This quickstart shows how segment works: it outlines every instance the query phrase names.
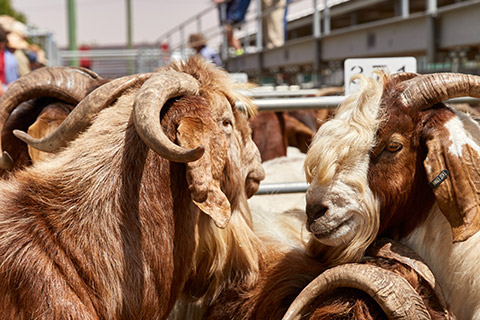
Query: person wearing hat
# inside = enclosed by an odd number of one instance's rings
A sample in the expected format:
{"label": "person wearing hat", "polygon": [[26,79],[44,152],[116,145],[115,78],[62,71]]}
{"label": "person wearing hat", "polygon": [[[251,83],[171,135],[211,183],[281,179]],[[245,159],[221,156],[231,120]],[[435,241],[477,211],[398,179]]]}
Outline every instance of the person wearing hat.
{"label": "person wearing hat", "polygon": [[26,25],[19,21],[14,20],[10,27],[10,31],[7,36],[8,40],[8,45],[14,54],[17,59],[18,63],[18,70],[19,76],[23,76],[31,71],[30,65],[30,61],[28,57],[29,49],[29,45],[26,39],[27,28]]}
{"label": "person wearing hat", "polygon": [[7,89],[9,84],[13,82],[18,79],[18,64],[17,60],[13,54],[8,48],[8,32],[0,25],[0,80],[2,89],[1,93]]}
{"label": "person wearing hat", "polygon": [[222,67],[222,62],[218,54],[207,45],[207,41],[201,33],[195,33],[190,35],[189,40],[189,47],[195,49],[196,53],[200,55],[205,59],[213,63],[218,66]]}

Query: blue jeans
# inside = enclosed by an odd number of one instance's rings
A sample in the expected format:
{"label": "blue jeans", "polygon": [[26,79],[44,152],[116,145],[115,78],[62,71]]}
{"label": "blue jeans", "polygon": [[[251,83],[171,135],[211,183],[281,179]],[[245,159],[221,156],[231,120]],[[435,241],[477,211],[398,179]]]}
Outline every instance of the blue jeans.
{"label": "blue jeans", "polygon": [[221,19],[219,20],[223,23],[227,23],[232,24],[240,23],[245,21],[245,16],[250,3],[250,0],[233,0],[231,1],[226,3],[226,19],[223,19],[221,14]]}

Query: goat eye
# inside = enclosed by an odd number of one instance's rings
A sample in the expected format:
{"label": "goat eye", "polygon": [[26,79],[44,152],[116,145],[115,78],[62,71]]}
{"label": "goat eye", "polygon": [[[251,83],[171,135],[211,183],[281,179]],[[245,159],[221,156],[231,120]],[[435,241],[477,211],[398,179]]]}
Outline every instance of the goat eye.
{"label": "goat eye", "polygon": [[393,153],[393,152],[397,152],[401,150],[403,146],[400,143],[396,142],[391,142],[386,146],[386,150]]}

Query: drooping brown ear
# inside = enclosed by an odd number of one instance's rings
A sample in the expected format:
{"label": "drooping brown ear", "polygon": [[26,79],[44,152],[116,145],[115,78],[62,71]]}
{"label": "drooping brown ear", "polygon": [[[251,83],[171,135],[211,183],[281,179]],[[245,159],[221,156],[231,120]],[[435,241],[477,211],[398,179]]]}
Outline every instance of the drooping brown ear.
{"label": "drooping brown ear", "polygon": [[177,138],[178,142],[182,147],[189,148],[196,147],[201,145],[205,148],[205,152],[201,158],[195,161],[186,163],[187,173],[187,179],[189,186],[193,201],[202,211],[211,217],[219,228],[225,228],[230,220],[231,212],[230,204],[226,196],[222,191],[220,187],[220,180],[223,174],[226,158],[225,150],[227,143],[223,135],[214,122],[208,119],[200,119],[199,117],[185,116],[181,121],[177,129]]}
{"label": "drooping brown ear", "polygon": [[465,121],[470,121],[469,126],[473,124],[479,130],[472,120],[467,118],[461,119],[456,115],[442,124],[429,131],[426,142],[428,153],[424,163],[428,180],[437,200],[438,205],[452,227],[453,242],[464,241],[480,230],[480,146],[465,129]]}

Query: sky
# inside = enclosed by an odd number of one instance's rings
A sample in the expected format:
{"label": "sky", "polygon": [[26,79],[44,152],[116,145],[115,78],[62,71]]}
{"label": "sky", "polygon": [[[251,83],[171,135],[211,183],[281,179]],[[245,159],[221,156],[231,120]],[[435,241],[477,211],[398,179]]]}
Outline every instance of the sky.
{"label": "sky", "polygon": [[[211,0],[131,0],[133,26],[132,31],[133,42],[137,44],[146,42],[155,43],[161,35],[198,14],[198,13],[211,7],[210,13],[201,20],[201,28],[218,28],[218,13]],[[77,33],[77,44],[100,45],[126,45],[127,39],[126,0],[75,0]],[[53,33],[56,42],[59,48],[68,47],[68,15],[67,6],[68,0],[10,0],[14,9],[21,12],[26,16],[28,25],[33,25],[39,29]],[[189,27],[192,31],[197,31],[198,25],[194,19],[186,28],[186,36]]]}

